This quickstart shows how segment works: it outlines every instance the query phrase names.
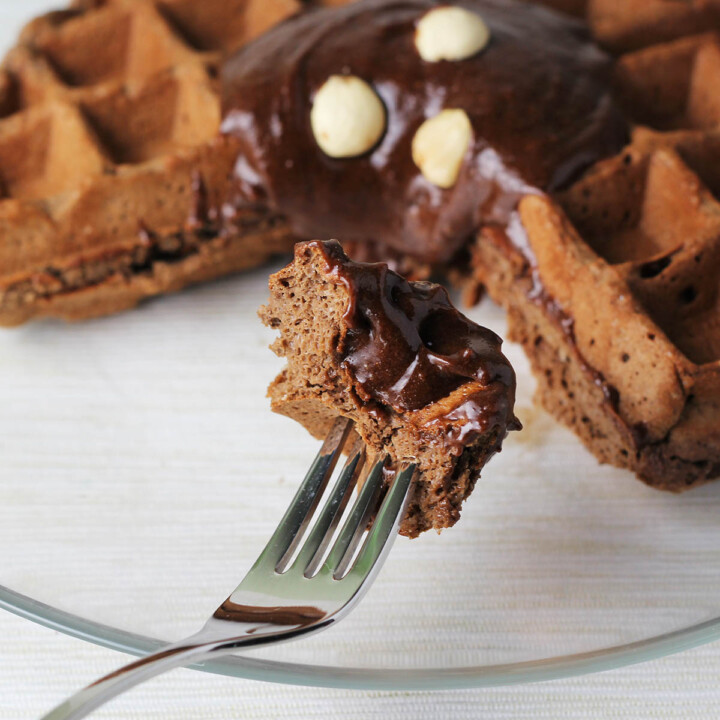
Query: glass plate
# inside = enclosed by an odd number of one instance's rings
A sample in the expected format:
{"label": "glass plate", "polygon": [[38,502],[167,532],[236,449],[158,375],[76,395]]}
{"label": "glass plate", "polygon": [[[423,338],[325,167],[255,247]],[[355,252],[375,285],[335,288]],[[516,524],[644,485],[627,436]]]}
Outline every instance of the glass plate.
{"label": "glass plate", "polygon": [[[241,577],[269,536],[318,446],[299,426],[270,412],[264,389],[282,364],[267,348],[274,334],[261,326],[255,312],[266,297],[267,268],[150,303],[131,313],[77,325],[46,322],[0,333],[0,545],[2,552],[0,606],[24,617],[86,640],[139,655],[193,631]],[[378,580],[358,608],[338,626],[319,636],[207,664],[203,670],[269,681],[354,688],[401,689],[476,687],[565,677],[638,663],[720,638],[720,486],[710,485],[679,497],[652,491],[621,470],[600,466],[575,437],[532,404],[533,382],[520,349],[507,343],[506,349],[519,374],[518,413],[526,426],[487,467],[456,528],[412,541],[400,538]],[[504,314],[487,302],[470,312],[474,318],[504,333]]]}

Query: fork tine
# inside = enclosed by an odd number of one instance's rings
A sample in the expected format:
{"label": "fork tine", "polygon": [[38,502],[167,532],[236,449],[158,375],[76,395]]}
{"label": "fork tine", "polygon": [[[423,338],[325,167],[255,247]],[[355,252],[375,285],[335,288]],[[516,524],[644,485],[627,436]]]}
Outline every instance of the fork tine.
{"label": "fork tine", "polygon": [[378,496],[382,488],[384,476],[383,472],[385,457],[375,463],[367,477],[347,519],[327,558],[325,565],[335,578],[341,576],[347,568],[359,541],[366,528],[373,510],[376,506]]}
{"label": "fork tine", "polygon": [[333,425],[311,467],[281,521],[253,567],[253,569],[270,562],[274,568],[279,568],[294,551],[318,504],[321,496],[333,471],[345,442],[352,426],[352,421],[346,418],[338,418]]}
{"label": "fork tine", "polygon": [[362,440],[358,437],[352,447],[345,465],[338,479],[315,524],[312,528],[292,567],[297,568],[307,577],[311,577],[317,572],[324,554],[341,519],[366,459],[366,449]]}
{"label": "fork tine", "polygon": [[387,494],[367,536],[355,563],[350,571],[364,578],[371,572],[373,567],[383,556],[383,551],[389,548],[388,539],[395,536],[401,523],[409,496],[410,486],[416,470],[416,464],[403,464],[396,476]]}

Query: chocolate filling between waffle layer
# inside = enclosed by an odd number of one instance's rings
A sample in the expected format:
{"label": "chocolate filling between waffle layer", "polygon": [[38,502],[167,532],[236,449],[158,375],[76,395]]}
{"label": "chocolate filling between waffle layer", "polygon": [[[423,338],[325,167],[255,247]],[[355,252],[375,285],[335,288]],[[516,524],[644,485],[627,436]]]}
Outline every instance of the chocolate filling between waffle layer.
{"label": "chocolate filling between waffle layer", "polygon": [[[25,279],[4,289],[0,296],[0,309],[12,309],[42,299],[46,299],[99,285],[115,276],[129,278],[152,273],[157,263],[170,264],[179,263],[201,252],[203,245],[232,243],[232,233],[227,232],[229,225],[221,228],[208,222],[200,222],[199,216],[195,215],[190,218],[186,231],[161,235],[150,230],[140,223],[137,236],[139,241],[135,247],[103,255],[91,260],[84,258],[76,263],[65,267],[48,266]],[[243,231],[239,237],[249,232],[261,232],[286,223],[282,216],[264,214],[251,216],[247,213],[241,222]]]}
{"label": "chocolate filling between waffle layer", "polygon": [[463,397],[461,405],[454,407],[432,421],[453,423],[447,442],[460,450],[479,436],[498,430],[500,442],[509,430],[519,429],[520,425],[513,413],[515,374],[500,349],[503,342],[495,333],[468,320],[452,306],[445,289],[433,283],[417,282],[412,284],[388,269],[387,265],[350,262],[338,243],[311,242],[308,246],[320,251],[333,276],[345,286],[350,298],[344,317],[348,330],[338,348],[342,366],[353,376],[357,393],[362,402],[388,406],[397,412],[409,412],[422,409],[445,398],[465,384],[475,383],[480,386]]}
{"label": "chocolate filling between waffle layer", "polygon": [[[555,191],[579,176],[590,165],[621,150],[627,139],[627,123],[612,101],[609,84],[610,58],[591,42],[585,25],[556,13],[510,0],[459,0],[455,4],[479,14],[490,29],[491,41],[483,51],[462,61],[425,62],[414,45],[415,25],[426,12],[443,4],[436,0],[361,0],[343,7],[313,10],[285,21],[237,53],[223,68],[223,132],[239,141],[240,151],[234,174],[240,202],[263,203],[286,214],[295,234],[308,238],[338,237],[349,243],[371,243],[430,265],[448,264],[482,225],[506,226],[523,194]],[[314,97],[329,75],[352,74],[371,84],[385,106],[388,121],[383,138],[371,152],[356,158],[334,159],[324,154],[315,140],[309,120]],[[412,160],[411,143],[420,125],[444,109],[464,109],[472,125],[473,137],[455,186],[443,190],[427,180]]]}

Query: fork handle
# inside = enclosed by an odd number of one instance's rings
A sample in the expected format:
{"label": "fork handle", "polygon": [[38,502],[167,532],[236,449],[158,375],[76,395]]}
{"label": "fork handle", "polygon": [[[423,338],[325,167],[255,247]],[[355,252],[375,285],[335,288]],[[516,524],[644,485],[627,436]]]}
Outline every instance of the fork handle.
{"label": "fork handle", "polygon": [[215,656],[230,654],[247,642],[252,642],[252,637],[243,639],[238,639],[228,645],[227,640],[219,642],[207,642],[192,644],[187,641],[176,645],[171,645],[163,650],[131,663],[107,675],[69,698],[40,720],[79,720],[117,696],[132,688],[165,672],[207,659],[210,655]]}

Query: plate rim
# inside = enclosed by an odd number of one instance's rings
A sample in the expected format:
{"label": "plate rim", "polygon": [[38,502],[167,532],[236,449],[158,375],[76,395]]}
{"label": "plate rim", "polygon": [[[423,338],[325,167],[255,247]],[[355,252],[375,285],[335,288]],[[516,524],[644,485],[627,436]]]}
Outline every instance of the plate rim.
{"label": "plate rim", "polygon": [[[581,676],[647,662],[701,646],[720,639],[720,616],[691,626],[641,640],[591,651],[522,662],[481,666],[412,669],[327,666],[260,659],[235,655],[188,666],[194,670],[243,679],[290,685],[339,689],[382,691],[435,691],[486,688],[548,681]],[[49,605],[0,585],[0,608],[34,623],[89,643],[135,656],[142,656],[157,650],[170,642],[134,633],[90,620]]]}

